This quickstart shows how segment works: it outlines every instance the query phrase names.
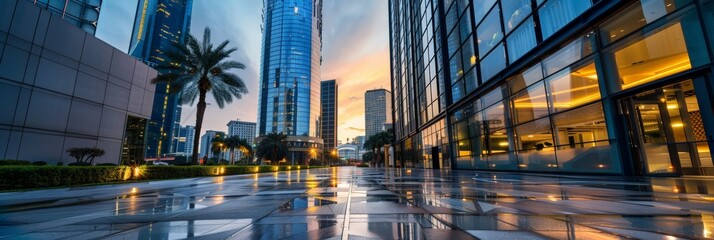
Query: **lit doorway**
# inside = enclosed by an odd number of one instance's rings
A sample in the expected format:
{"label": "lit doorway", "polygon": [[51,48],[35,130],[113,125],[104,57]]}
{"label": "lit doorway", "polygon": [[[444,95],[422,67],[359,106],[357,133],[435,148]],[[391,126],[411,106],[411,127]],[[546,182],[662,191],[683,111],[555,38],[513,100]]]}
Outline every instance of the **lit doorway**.
{"label": "lit doorway", "polygon": [[691,79],[680,82],[652,90],[643,91],[626,98],[621,101],[623,111],[628,122],[630,141],[636,166],[636,171],[644,175],[708,175],[714,167],[706,135],[699,103]]}

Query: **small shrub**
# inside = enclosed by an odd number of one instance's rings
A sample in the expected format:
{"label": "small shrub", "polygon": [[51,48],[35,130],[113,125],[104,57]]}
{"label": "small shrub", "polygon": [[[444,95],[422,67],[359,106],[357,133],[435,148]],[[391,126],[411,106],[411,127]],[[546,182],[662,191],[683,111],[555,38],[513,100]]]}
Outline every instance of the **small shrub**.
{"label": "small shrub", "polygon": [[47,165],[47,163],[43,161],[35,161],[31,163],[33,164],[31,165],[42,166]]}
{"label": "small shrub", "polygon": [[70,156],[75,158],[77,163],[89,163],[89,165],[92,165],[95,158],[98,157],[102,156],[106,153],[105,152],[104,150],[96,147],[79,147],[75,148],[70,148],[66,151],[69,155]]}
{"label": "small shrub", "polygon": [[62,166],[65,164],[63,162],[59,162],[55,165],[58,166]]}
{"label": "small shrub", "polygon": [[7,165],[31,165],[31,162],[22,160],[11,160],[7,159],[9,160],[0,160],[0,166]]}

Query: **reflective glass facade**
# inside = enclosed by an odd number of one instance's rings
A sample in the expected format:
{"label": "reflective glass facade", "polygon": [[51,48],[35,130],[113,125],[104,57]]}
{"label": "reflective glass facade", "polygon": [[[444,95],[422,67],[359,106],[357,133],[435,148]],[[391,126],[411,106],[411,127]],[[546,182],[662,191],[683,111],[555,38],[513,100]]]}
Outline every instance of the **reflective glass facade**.
{"label": "reflective glass facade", "polygon": [[[163,63],[167,57],[163,54],[171,49],[171,44],[182,41],[189,32],[192,4],[193,0],[140,0],[138,3],[133,32],[130,44],[129,54],[151,65]],[[175,150],[178,143],[178,138],[181,118],[181,107],[176,95],[169,94],[169,85],[164,83],[157,83],[155,87],[155,92],[152,115],[148,123],[146,157],[155,157],[165,155]]]}
{"label": "reflective glass facade", "polygon": [[[263,4],[263,35],[262,40],[258,116],[258,137],[274,132],[296,137],[289,139],[292,147],[290,157],[291,162],[304,162],[313,156],[306,156],[308,145],[322,147],[322,141],[320,137],[320,75],[322,36],[322,0],[299,0],[295,1],[265,0]],[[294,152],[303,152],[299,154]]]}
{"label": "reflective glass facade", "polygon": [[[707,0],[600,1],[596,0],[552,0],[414,1],[391,0],[390,7],[392,69],[397,158],[414,166],[437,167],[431,159],[447,159],[455,169],[486,169],[512,171],[619,174],[628,175],[713,175],[714,171],[710,150],[714,129],[712,107],[712,45],[714,2]],[[428,137],[441,122],[445,122],[444,133],[432,140]],[[440,104],[435,112],[428,105],[437,99]],[[431,84],[436,84],[437,94],[419,96],[431,92]],[[434,51],[435,60],[426,59]],[[443,156],[431,153],[438,150]]]}
{"label": "reflective glass facade", "polygon": [[338,103],[337,105],[338,97],[338,86],[335,80],[326,80],[321,82],[321,137],[324,142],[324,149],[330,151],[337,146],[337,141]]}
{"label": "reflective glass facade", "polygon": [[382,89],[376,89],[372,90],[365,91],[365,137],[369,138],[371,136],[388,129],[391,121],[391,115],[392,111],[391,102],[391,94],[388,90]]}
{"label": "reflective glass facade", "polygon": [[102,0],[32,0],[36,5],[48,10],[54,14],[87,32],[94,35],[96,31]]}

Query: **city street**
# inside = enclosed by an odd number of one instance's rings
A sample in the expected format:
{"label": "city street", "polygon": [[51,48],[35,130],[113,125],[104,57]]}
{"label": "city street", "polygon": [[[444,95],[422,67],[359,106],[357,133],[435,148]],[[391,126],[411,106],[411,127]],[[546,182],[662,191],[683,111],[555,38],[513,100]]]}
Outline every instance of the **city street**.
{"label": "city street", "polygon": [[180,239],[184,238],[211,239],[468,239],[616,239],[628,238],[647,239],[714,238],[714,178],[632,178],[587,176],[562,176],[419,169],[386,169],[334,167],[330,168],[233,176],[213,177],[16,192],[0,192],[0,239]]}

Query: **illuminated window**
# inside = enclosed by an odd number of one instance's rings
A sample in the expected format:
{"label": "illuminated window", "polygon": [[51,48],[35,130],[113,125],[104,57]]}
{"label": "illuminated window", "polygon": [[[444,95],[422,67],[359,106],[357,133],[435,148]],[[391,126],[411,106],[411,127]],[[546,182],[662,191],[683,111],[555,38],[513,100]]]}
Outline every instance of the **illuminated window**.
{"label": "illuminated window", "polygon": [[597,75],[594,62],[591,62],[584,66],[567,68],[551,77],[547,80],[548,84],[548,91],[551,102],[551,108],[553,112],[557,112],[573,108],[600,99],[600,94]]}

